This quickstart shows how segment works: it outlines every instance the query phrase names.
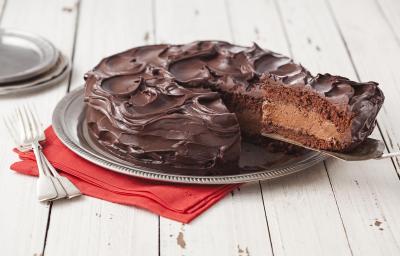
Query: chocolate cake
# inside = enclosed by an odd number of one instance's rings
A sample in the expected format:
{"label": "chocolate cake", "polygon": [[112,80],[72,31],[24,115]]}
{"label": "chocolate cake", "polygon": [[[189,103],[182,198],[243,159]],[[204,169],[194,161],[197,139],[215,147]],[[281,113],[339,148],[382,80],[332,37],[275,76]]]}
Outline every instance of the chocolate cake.
{"label": "chocolate cake", "polygon": [[227,165],[238,161],[242,136],[259,137],[262,132],[274,132],[309,146],[327,150],[340,151],[349,150],[370,135],[375,125],[375,118],[385,98],[375,82],[358,83],[345,78],[328,74],[312,76],[305,68],[282,55],[261,48],[255,44],[251,47],[243,47],[220,41],[197,41],[186,45],[152,45],[139,47],[105,58],[91,71],[86,74],[85,100],[87,104],[87,122],[91,135],[108,150],[130,161],[140,161],[145,163],[160,164],[181,168],[210,168],[220,165]]}

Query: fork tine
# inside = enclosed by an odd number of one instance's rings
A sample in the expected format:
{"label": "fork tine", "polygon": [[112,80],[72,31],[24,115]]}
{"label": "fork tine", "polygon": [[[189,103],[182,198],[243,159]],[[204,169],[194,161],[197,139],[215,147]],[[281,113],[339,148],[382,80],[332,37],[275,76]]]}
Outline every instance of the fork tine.
{"label": "fork tine", "polygon": [[18,143],[18,145],[20,145],[22,144],[21,139],[21,132],[19,126],[18,128],[19,121],[16,115],[9,115],[7,119],[8,121],[8,123],[11,129],[11,132],[13,132],[14,136],[16,139]]}
{"label": "fork tine", "polygon": [[39,137],[41,137],[43,131],[41,123],[37,115],[35,109],[33,112],[32,109],[34,109],[33,105],[30,106],[32,107],[28,109],[28,111],[32,119],[32,122],[34,127],[36,131],[36,135]]}
{"label": "fork tine", "polygon": [[31,130],[30,125],[24,108],[23,105],[19,108],[20,110],[22,119],[24,123],[24,128],[25,126],[28,136],[28,140],[31,140],[33,138],[32,129]]}
{"label": "fork tine", "polygon": [[5,126],[8,132],[13,135],[12,131],[11,133],[11,128],[9,124],[8,118],[4,116],[3,115],[2,119]]}
{"label": "fork tine", "polygon": [[42,140],[46,139],[45,138],[45,129],[42,122],[41,121],[39,117],[38,112],[36,106],[33,105],[32,109],[33,111],[33,115],[35,116],[38,123],[39,129],[41,133],[40,134]]}
{"label": "fork tine", "polygon": [[11,137],[15,145],[18,146],[19,144],[18,140],[15,133],[11,127],[12,127],[10,122],[9,124],[9,121],[7,117],[3,117],[3,121],[7,130]]}
{"label": "fork tine", "polygon": [[19,106],[16,110],[16,115],[18,119],[21,132],[21,142],[24,143],[25,143],[26,140],[30,138],[30,136],[26,122],[24,118],[20,107]]}
{"label": "fork tine", "polygon": [[[37,196],[39,201],[43,201],[52,200],[57,198],[63,194],[59,194],[58,189],[53,181],[55,178],[48,173],[46,166],[41,159],[41,148],[39,144],[39,140],[40,140],[37,123],[34,119],[32,112],[28,109],[27,105],[17,107],[15,116],[18,122],[21,132],[20,130],[21,135],[20,148],[27,150],[28,149],[33,149],[33,150],[38,168],[39,177],[37,183]],[[10,128],[13,122],[11,117],[8,121],[6,126]],[[67,193],[63,190],[64,194],[66,194]]]}
{"label": "fork tine", "polygon": [[37,138],[38,133],[36,128],[35,123],[31,114],[31,113],[26,105],[23,106],[23,107],[28,123],[30,128],[32,132],[32,136],[33,138]]}
{"label": "fork tine", "polygon": [[33,118],[28,109],[27,105],[25,105],[23,106],[27,121],[29,127],[31,131],[32,137],[31,139],[37,139],[38,137],[38,132],[34,124]]}

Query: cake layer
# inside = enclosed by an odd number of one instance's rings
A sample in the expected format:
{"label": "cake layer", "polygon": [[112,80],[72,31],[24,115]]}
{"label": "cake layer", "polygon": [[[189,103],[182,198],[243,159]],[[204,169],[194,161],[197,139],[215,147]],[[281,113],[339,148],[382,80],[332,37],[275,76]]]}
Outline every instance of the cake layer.
{"label": "cake layer", "polygon": [[310,80],[307,85],[288,86],[284,84],[277,84],[276,79],[266,76],[262,78],[260,83],[265,93],[265,100],[263,104],[263,128],[265,132],[275,132],[286,137],[289,131],[294,131],[290,139],[296,140],[296,136],[309,137],[305,145],[322,149],[337,151],[343,151],[351,149],[371,134],[375,125],[375,118],[385,98],[375,82],[361,83],[354,82],[342,77],[320,74]]}
{"label": "cake layer", "polygon": [[349,129],[344,132],[339,132],[337,126],[332,121],[325,119],[319,112],[307,110],[290,103],[284,102],[279,102],[272,103],[265,101],[263,105],[263,131],[268,132],[277,133],[283,136],[287,137],[288,131],[292,131],[292,135],[290,138],[294,140],[300,135],[303,137],[309,137],[305,145],[310,147],[314,147],[322,149],[339,150],[346,149],[351,143],[351,132]]}
{"label": "cake layer", "polygon": [[186,45],[152,45],[139,47],[105,58],[91,71],[85,75],[86,84],[85,97],[88,107],[88,122],[91,134],[105,147],[112,151],[131,159],[158,164],[166,164],[177,167],[210,168],[219,164],[236,163],[239,157],[241,132],[251,136],[258,136],[262,129],[280,127],[290,135],[300,133],[318,141],[317,146],[337,150],[344,150],[366,138],[373,131],[376,116],[383,102],[383,95],[375,82],[361,83],[353,82],[345,78],[327,74],[314,77],[305,68],[282,55],[262,49],[255,44],[250,48],[219,41],[197,41]]}

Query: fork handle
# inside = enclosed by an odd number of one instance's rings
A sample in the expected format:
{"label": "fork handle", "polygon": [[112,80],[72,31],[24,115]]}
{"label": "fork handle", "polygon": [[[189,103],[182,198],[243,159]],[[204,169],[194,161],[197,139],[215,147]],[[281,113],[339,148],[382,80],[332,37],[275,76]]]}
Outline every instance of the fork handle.
{"label": "fork handle", "polygon": [[36,140],[32,142],[32,147],[36,160],[38,168],[39,174],[39,176],[47,176],[47,174],[44,169],[43,162],[41,156],[41,151],[40,153],[41,146],[38,142],[37,140]]}
{"label": "fork handle", "polygon": [[41,153],[43,162],[51,173],[60,183],[66,193],[68,199],[70,199],[74,197],[80,196],[81,194],[80,190],[67,178],[63,176],[60,175],[54,167],[49,161],[43,153],[42,151]]}

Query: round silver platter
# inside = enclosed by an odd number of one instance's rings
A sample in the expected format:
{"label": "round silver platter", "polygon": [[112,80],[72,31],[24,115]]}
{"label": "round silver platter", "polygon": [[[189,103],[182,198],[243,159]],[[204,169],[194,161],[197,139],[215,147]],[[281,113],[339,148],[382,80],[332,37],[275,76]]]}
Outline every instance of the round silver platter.
{"label": "round silver platter", "polygon": [[42,37],[29,33],[16,30],[4,29],[0,29],[0,78],[0,83],[2,84],[25,80],[36,76],[45,72],[55,65],[57,61],[59,53],[52,43]]}
{"label": "round silver platter", "polygon": [[7,95],[13,95],[23,93],[27,93],[40,90],[51,86],[56,85],[63,81],[68,75],[71,67],[69,59],[67,57],[60,53],[57,61],[51,69],[46,72],[34,77],[35,78],[17,82],[11,83],[7,83],[3,85],[0,85],[0,96]]}
{"label": "round silver platter", "polygon": [[[317,152],[308,151],[295,155],[286,155],[282,153],[271,153],[266,151],[262,148],[254,145],[242,145],[242,153],[240,157],[241,164],[247,167],[246,172],[231,173],[230,175],[199,176],[193,175],[181,175],[167,171],[161,164],[156,168],[136,165],[126,161],[120,157],[111,154],[100,147],[92,140],[87,131],[85,116],[85,105],[83,101],[83,88],[78,88],[65,96],[58,104],[53,114],[53,127],[57,136],[67,147],[80,156],[93,163],[115,172],[137,177],[162,181],[178,183],[211,184],[220,184],[239,183],[271,179],[288,175],[308,168],[324,160],[325,156]],[[251,171],[251,165],[257,166],[256,171]]]}

